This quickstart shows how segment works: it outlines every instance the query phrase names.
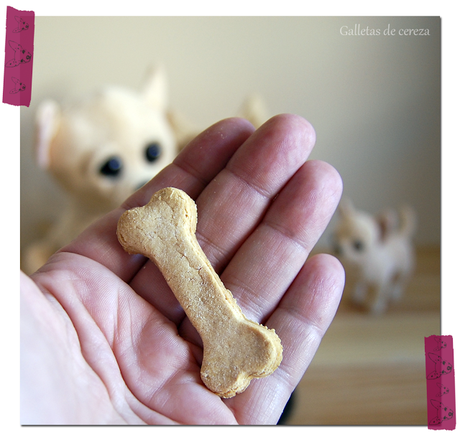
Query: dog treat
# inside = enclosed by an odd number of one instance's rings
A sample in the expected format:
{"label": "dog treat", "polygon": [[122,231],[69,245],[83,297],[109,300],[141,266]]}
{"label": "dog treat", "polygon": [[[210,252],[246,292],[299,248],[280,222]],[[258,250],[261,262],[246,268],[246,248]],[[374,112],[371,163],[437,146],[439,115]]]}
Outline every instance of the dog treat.
{"label": "dog treat", "polygon": [[282,361],[282,345],[275,331],[246,318],[229,290],[227,290],[205,255],[196,238],[197,210],[194,201],[182,191],[174,188],[165,188],[154,194],[147,205],[126,211],[118,221],[117,236],[122,246],[129,254],[142,254],[152,260],[158,267],[195,328],[201,336],[203,343],[203,359],[201,369],[201,377],[205,385],[213,392],[224,398],[230,398],[245,390],[253,378],[259,378],[267,376],[274,372]]}

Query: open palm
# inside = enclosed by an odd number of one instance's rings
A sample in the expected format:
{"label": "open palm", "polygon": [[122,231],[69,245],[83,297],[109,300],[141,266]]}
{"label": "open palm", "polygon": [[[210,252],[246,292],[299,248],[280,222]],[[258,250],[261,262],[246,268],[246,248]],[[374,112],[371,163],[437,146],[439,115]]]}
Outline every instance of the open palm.
{"label": "open palm", "polygon": [[[107,424],[112,423],[149,424],[276,424],[289,397],[310,363],[337,309],[343,287],[343,269],[336,259],[327,255],[308,256],[332,216],[341,195],[341,179],[332,167],[320,161],[306,161],[316,139],[313,129],[302,117],[279,114],[256,131],[244,119],[227,119],[212,126],[189,144],[176,160],[122,205],[91,226],[74,241],[50,258],[47,264],[29,278],[21,273],[21,418],[23,424],[55,423],[62,424]],[[275,329],[284,346],[282,364],[271,376],[253,381],[245,392],[230,399],[221,399],[206,388],[199,377],[202,354],[201,340],[154,264],[141,256],[126,254],[116,239],[117,220],[126,209],[146,204],[154,192],[166,186],[181,188],[197,201],[198,213],[197,238],[213,266],[248,318]]]}

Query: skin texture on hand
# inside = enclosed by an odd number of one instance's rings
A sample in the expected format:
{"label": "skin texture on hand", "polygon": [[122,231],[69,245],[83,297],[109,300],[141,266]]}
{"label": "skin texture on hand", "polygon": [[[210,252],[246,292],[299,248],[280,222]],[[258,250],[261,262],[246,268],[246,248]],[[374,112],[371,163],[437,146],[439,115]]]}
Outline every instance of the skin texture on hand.
{"label": "skin texture on hand", "polygon": [[[305,372],[337,310],[344,284],[343,267],[330,255],[307,257],[327,225],[340,199],[342,188],[340,176],[329,164],[307,160],[315,141],[315,132],[307,121],[295,115],[278,115],[256,130],[244,119],[228,119],[213,125],[192,141],[172,163],[122,205],[88,228],[75,240],[50,258],[47,264],[29,278],[21,273],[21,424],[275,424],[292,392]],[[155,191],[168,186],[180,188],[196,201],[198,212],[197,239],[211,263],[248,318],[275,329],[283,344],[283,362],[271,376],[253,381],[245,392],[230,399],[221,399],[206,388],[200,378],[202,351],[201,340],[155,265],[142,256],[126,254],[116,238],[117,220],[126,209],[145,205]]]}

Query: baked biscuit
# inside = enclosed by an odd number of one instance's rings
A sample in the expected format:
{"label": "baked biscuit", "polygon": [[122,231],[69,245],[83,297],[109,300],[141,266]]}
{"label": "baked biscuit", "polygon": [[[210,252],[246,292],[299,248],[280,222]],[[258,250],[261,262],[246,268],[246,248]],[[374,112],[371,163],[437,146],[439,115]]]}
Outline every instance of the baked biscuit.
{"label": "baked biscuit", "polygon": [[173,188],[165,188],[154,194],[147,205],[126,211],[118,221],[117,235],[120,243],[129,254],[142,254],[151,259],[158,267],[193,325],[201,336],[203,343],[203,359],[201,367],[201,378],[209,389],[223,398],[230,398],[245,390],[253,378],[259,378],[267,376],[274,372],[282,361],[282,345],[275,331],[246,318],[231,293],[224,285],[206,257],[196,238],[197,210],[194,201],[181,190]]}

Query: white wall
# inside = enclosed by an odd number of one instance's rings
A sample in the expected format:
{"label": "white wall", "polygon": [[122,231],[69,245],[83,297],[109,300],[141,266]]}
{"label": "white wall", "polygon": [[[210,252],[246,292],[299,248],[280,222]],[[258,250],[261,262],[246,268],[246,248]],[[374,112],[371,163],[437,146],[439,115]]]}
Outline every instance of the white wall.
{"label": "white wall", "polygon": [[[21,109],[21,245],[27,244],[45,220],[53,218],[64,196],[51,179],[36,167],[33,157],[33,117],[38,103],[45,98],[69,100],[107,83],[137,88],[149,64],[162,61],[169,73],[171,105],[204,128],[222,118],[234,115],[245,97],[252,92],[260,92],[272,114],[287,112],[300,114],[313,124],[317,133],[317,143],[312,158],[328,161],[338,169],[344,180],[345,194],[353,199],[357,206],[372,212],[407,201],[414,205],[419,215],[418,244],[435,244],[440,242],[440,22],[437,17],[107,17],[35,17],[35,48],[32,99],[30,107]],[[355,30],[355,23],[362,29],[396,29],[395,36],[345,36],[340,33],[342,26]],[[399,29],[428,29],[430,36],[399,36]]]}

